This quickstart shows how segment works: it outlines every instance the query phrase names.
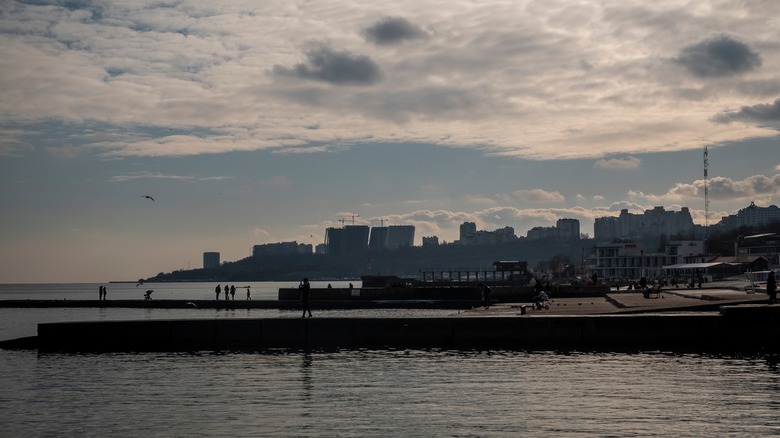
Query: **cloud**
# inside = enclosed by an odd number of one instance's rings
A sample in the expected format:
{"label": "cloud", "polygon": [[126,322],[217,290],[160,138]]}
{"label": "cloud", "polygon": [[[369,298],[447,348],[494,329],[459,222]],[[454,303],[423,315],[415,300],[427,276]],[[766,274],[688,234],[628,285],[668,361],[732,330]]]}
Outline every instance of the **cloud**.
{"label": "cloud", "polygon": [[67,159],[76,157],[82,153],[83,149],[71,144],[67,144],[56,147],[46,147],[45,150],[50,154],[58,158]]}
{"label": "cloud", "polygon": [[336,51],[324,46],[319,46],[305,51],[307,63],[300,63],[291,68],[278,65],[274,66],[273,71],[278,76],[298,78],[323,82],[338,85],[371,85],[382,79],[382,73],[379,67],[370,57],[363,55],[354,55],[347,51]]}
{"label": "cloud", "polygon": [[[469,5],[441,0],[395,3],[380,20],[372,3],[333,4],[325,9],[315,3],[268,0],[261,9],[248,10],[245,2],[225,1],[217,8],[204,2],[92,2],[10,2],[11,6],[0,17],[0,115],[0,155],[30,154],[42,144],[30,128],[40,128],[53,138],[50,125],[73,127],[66,142],[89,152],[121,157],[183,156],[266,149],[279,153],[328,152],[339,146],[407,142],[476,149],[487,154],[538,160],[620,157],[649,152],[696,149],[705,145],[776,135],[776,131],[750,125],[712,123],[711,115],[752,102],[772,101],[777,97],[780,31],[769,23],[778,10],[773,2],[717,3],[706,1],[697,9],[684,0],[606,2],[551,0],[544,3],[487,1]],[[680,77],[680,66],[708,77],[729,79],[701,84]],[[750,38],[750,46],[728,35],[689,44],[722,29]]]}
{"label": "cloud", "polygon": [[522,201],[529,202],[561,202],[565,201],[565,197],[561,193],[556,191],[552,192],[541,189],[532,189],[530,190],[519,190],[512,193],[512,195]]}
{"label": "cloud", "polygon": [[292,181],[283,176],[277,176],[267,180],[261,181],[260,180],[260,184],[264,185],[277,186],[289,186],[293,185]]}
{"label": "cloud", "polygon": [[761,56],[744,43],[729,34],[721,34],[683,48],[675,61],[697,77],[708,78],[730,76],[749,72],[759,68],[762,64]]}
{"label": "cloud", "polygon": [[635,157],[628,157],[620,159],[622,158],[603,159],[597,160],[594,164],[594,168],[600,168],[623,169],[634,169],[639,167],[641,163],[641,160]]}
{"label": "cloud", "polygon": [[403,17],[385,17],[363,30],[363,34],[368,41],[378,45],[391,45],[400,43],[409,40],[424,39],[428,35],[423,29],[418,26],[413,24]]}
{"label": "cloud", "polygon": [[219,176],[207,177],[203,177],[188,175],[181,175],[158,173],[144,171],[134,173],[112,176],[110,179],[111,182],[124,182],[142,179],[165,179],[170,180],[193,181],[204,181],[221,180],[232,179],[232,177]]}
{"label": "cloud", "polygon": [[472,195],[463,195],[463,200],[469,204],[480,205],[495,205],[496,201],[491,198],[486,196]]}
{"label": "cloud", "polygon": [[723,123],[740,122],[751,123],[759,125],[770,125],[780,123],[780,99],[776,99],[772,104],[759,104],[752,106],[742,106],[739,111],[729,112],[725,112],[717,115],[712,119],[717,123]]}
{"label": "cloud", "polygon": [[258,227],[254,227],[249,234],[257,241],[261,243],[267,243],[272,241],[272,234],[266,230],[262,228]]}
{"label": "cloud", "polygon": [[[730,201],[737,200],[771,199],[773,195],[780,193],[780,173],[773,176],[754,175],[741,180],[735,180],[724,177],[715,177],[708,180],[707,187],[710,200]],[[677,183],[665,193],[659,195],[655,194],[649,194],[639,191],[630,191],[628,196],[632,199],[646,200],[657,205],[664,203],[684,202],[698,199],[703,200],[705,180],[697,180],[692,183]]]}

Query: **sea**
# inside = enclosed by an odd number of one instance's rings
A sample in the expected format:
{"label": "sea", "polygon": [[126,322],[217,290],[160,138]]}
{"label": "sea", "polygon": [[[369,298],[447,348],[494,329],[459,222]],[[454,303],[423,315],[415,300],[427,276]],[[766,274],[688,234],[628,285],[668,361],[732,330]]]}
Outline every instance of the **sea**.
{"label": "sea", "polygon": [[[759,354],[659,351],[539,351],[519,350],[373,349],[302,351],[198,351],[186,353],[40,353],[35,350],[0,350],[0,437],[138,437],[224,436],[235,437],[286,436],[408,437],[627,436],[780,436],[780,357]],[[198,309],[0,308],[0,340],[36,335],[38,322],[194,318],[299,318],[299,312],[268,309],[230,310]],[[143,299],[143,291],[154,289],[153,299],[213,299],[215,283],[170,283],[160,284],[106,283],[108,299]],[[0,299],[97,299],[99,284],[0,285]],[[454,313],[450,310],[410,310],[398,309],[323,311],[314,310],[314,318],[350,316],[363,317],[443,316]],[[276,299],[279,287],[296,287],[298,282],[239,283],[236,299],[246,299],[244,286],[250,286],[252,299]],[[346,287],[348,282],[330,282],[335,287]],[[328,282],[314,282],[313,287],[325,287]]]}

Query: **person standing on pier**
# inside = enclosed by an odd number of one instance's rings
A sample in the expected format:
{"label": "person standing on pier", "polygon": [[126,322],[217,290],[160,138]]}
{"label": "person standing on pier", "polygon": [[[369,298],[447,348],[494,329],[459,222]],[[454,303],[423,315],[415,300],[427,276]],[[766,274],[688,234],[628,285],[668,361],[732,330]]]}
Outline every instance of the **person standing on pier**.
{"label": "person standing on pier", "polygon": [[107,289],[104,285],[102,288],[102,300],[106,300],[107,290]]}
{"label": "person standing on pier", "polygon": [[227,284],[224,286],[224,290],[225,300],[229,300],[229,286]]}
{"label": "person standing on pier", "polygon": [[302,318],[305,318],[308,311],[308,317],[312,317],[312,315],[309,304],[310,286],[308,279],[304,278],[299,285],[300,297],[301,302],[303,310]]}
{"label": "person standing on pier", "polygon": [[233,300],[235,300],[235,294],[236,290],[235,285],[231,285],[230,292],[232,301]]}
{"label": "person standing on pier", "polygon": [[221,285],[218,284],[215,289],[216,299],[218,302],[220,298],[221,289]]}
{"label": "person standing on pier", "polygon": [[250,288],[249,284],[248,286],[246,286],[247,297],[246,298],[247,300],[251,300]]}
{"label": "person standing on pier", "polygon": [[768,296],[768,304],[777,304],[777,287],[775,273],[774,271],[770,271],[767,277],[766,289]]}
{"label": "person standing on pier", "polygon": [[490,303],[490,299],[491,289],[485,283],[481,283],[482,289],[482,297],[483,305],[485,308],[489,308]]}

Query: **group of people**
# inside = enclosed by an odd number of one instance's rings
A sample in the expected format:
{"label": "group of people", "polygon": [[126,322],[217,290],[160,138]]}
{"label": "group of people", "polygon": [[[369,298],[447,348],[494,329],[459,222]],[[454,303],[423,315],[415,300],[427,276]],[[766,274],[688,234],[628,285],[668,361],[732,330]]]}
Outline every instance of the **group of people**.
{"label": "group of people", "polygon": [[[235,300],[236,287],[234,285],[228,286],[227,283],[224,287],[224,292],[225,300]],[[222,287],[218,284],[215,289],[216,300],[220,300],[220,295],[222,292]],[[251,300],[250,286],[245,286],[247,291],[247,295],[246,299]]]}
{"label": "group of people", "polygon": [[106,300],[106,296],[107,292],[106,287],[101,285],[100,287],[99,285],[99,300]]}

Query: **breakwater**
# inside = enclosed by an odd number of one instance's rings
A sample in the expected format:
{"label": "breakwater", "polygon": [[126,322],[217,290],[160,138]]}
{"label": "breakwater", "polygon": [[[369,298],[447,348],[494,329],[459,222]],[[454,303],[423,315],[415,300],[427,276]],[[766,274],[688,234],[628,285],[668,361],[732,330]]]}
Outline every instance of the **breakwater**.
{"label": "breakwater", "polygon": [[[0,308],[138,308],[161,309],[221,309],[225,310],[248,309],[264,309],[297,310],[301,309],[301,304],[296,295],[296,299],[282,300],[220,300],[178,300],[172,299],[150,300],[6,300],[0,300]],[[345,309],[392,309],[396,308],[407,309],[469,309],[482,304],[480,300],[404,300],[396,299],[392,300],[344,299],[315,299],[310,301],[312,308],[322,310]]]}
{"label": "breakwater", "polygon": [[410,348],[479,349],[499,348],[545,350],[576,349],[638,349],[749,350],[780,351],[775,340],[780,333],[780,306],[746,305],[721,307],[720,312],[676,314],[476,317],[462,316],[423,318],[313,318],[219,319],[49,323],[39,324],[37,337],[0,343],[4,348],[38,348],[43,351],[170,351],[298,349]]}

